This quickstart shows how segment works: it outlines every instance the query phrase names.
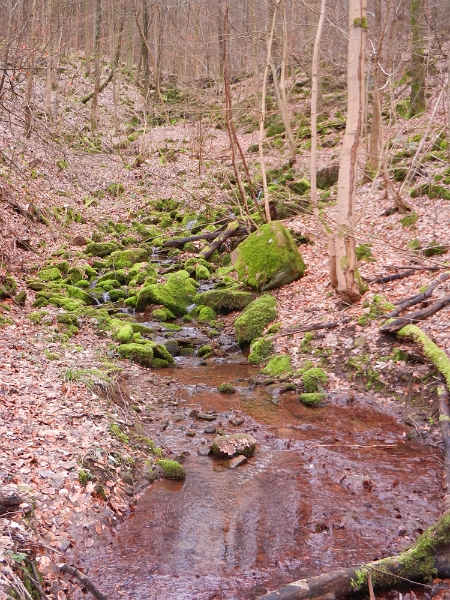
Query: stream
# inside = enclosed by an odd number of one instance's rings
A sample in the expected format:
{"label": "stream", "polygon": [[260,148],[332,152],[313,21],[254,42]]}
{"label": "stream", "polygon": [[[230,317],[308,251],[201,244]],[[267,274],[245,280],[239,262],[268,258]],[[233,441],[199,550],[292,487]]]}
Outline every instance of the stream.
{"label": "stream", "polygon": [[[354,400],[333,394],[324,408],[307,408],[298,401],[298,392],[283,392],[283,387],[254,385],[258,369],[250,366],[232,339],[221,333],[218,341],[226,356],[205,361],[196,356],[177,356],[175,366],[158,372],[169,381],[172,398],[163,408],[164,427],[157,421],[147,427],[152,438],[173,453],[170,457],[184,456],[185,481],[160,480],[150,485],[140,498],[134,511],[97,545],[78,558],[78,563],[109,598],[175,600],[252,599],[294,580],[336,568],[358,564],[395,553],[413,542],[440,515],[440,453],[433,447],[410,440],[397,412],[381,407],[371,394],[355,394]],[[228,433],[248,431],[259,441],[256,454],[235,470],[207,453],[215,434],[204,431],[212,426]],[[137,320],[157,331],[156,342],[173,338],[197,348],[210,341],[203,326],[178,322],[183,330],[173,333],[141,314]],[[236,386],[236,394],[220,394],[216,387],[224,381]],[[211,414],[212,421],[197,418],[195,410]],[[138,384],[145,387],[145,379]]]}

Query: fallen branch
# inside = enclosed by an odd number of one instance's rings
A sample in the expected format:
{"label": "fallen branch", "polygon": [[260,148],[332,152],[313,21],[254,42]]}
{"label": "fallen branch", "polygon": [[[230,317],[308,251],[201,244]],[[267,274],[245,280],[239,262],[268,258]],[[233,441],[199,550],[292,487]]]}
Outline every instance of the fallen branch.
{"label": "fallen branch", "polygon": [[445,514],[436,524],[426,530],[413,546],[396,556],[386,558],[357,567],[339,569],[325,574],[300,580],[287,585],[282,588],[259,597],[258,600],[308,600],[327,597],[331,600],[338,600],[368,590],[368,577],[370,573],[374,589],[381,589],[391,587],[396,583],[397,579],[410,581],[414,583],[432,580],[436,573],[438,577],[447,578],[450,574],[450,564],[447,557],[450,537],[450,514]]}
{"label": "fallen branch", "polygon": [[265,339],[272,340],[281,337],[283,337],[297,333],[306,332],[323,329],[331,329],[336,327],[347,323],[351,321],[351,317],[345,317],[337,321],[328,322],[322,323],[315,323],[308,325],[304,325],[297,328],[292,329],[280,332]]}
{"label": "fallen branch", "polygon": [[396,317],[407,308],[416,304],[418,304],[424,301],[430,297],[435,289],[441,283],[450,277],[450,274],[445,273],[436,281],[431,284],[424,292],[401,301],[401,302],[396,303],[397,307],[394,311],[386,315],[386,318],[391,318]]}
{"label": "fallen branch", "polygon": [[168,247],[182,247],[185,243],[197,241],[202,240],[213,240],[219,236],[220,232],[210,232],[179,238],[174,239],[164,242],[162,246],[163,248]]}
{"label": "fallen branch", "polygon": [[445,296],[426,308],[408,315],[387,323],[380,328],[380,332],[385,333],[396,333],[405,326],[425,319],[435,314],[450,304],[450,294]]}
{"label": "fallen branch", "polygon": [[215,250],[219,248],[227,239],[235,235],[239,229],[240,225],[238,221],[234,221],[229,223],[225,230],[218,235],[212,244],[203,250],[200,255],[203,259],[207,260],[211,257]]}
{"label": "fallen branch", "polygon": [[450,484],[450,420],[449,397],[448,391],[444,386],[440,386],[437,391],[438,395],[439,409],[439,420],[443,443],[444,465],[444,490],[446,495],[443,500],[444,508],[444,512],[450,512],[450,496],[449,492]]}
{"label": "fallen branch", "polygon": [[414,274],[416,272],[413,270],[409,270],[402,273],[398,273],[391,275],[378,277],[370,280],[365,280],[369,283],[385,283],[396,280],[408,277]]}
{"label": "fallen branch", "polygon": [[77,569],[68,565],[65,563],[60,566],[61,572],[69,574],[77,578],[88,591],[98,600],[108,600],[108,597],[98,590],[91,580]]}

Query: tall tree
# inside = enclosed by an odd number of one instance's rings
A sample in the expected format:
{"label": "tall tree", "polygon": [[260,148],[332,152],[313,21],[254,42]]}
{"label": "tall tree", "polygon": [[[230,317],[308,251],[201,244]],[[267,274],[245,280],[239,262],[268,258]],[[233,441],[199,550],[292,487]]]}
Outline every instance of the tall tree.
{"label": "tall tree", "polygon": [[100,89],[101,67],[100,53],[101,31],[102,9],[102,0],[96,0],[94,45],[94,93],[92,98],[91,111],[91,128],[93,131],[97,129],[98,125],[98,100]]}
{"label": "tall tree", "polygon": [[411,81],[410,104],[410,117],[422,113],[426,110],[425,87],[425,58],[424,54],[425,36],[425,23],[424,4],[423,0],[410,0],[410,16],[411,38]]}
{"label": "tall tree", "polygon": [[354,233],[355,221],[355,204],[357,180],[358,154],[364,118],[365,96],[365,53],[367,22],[366,0],[349,0],[349,28],[347,74],[347,119],[346,128],[340,160],[337,205],[337,230],[335,236],[335,256],[338,294],[345,302],[352,303],[360,300],[361,292],[357,264]]}

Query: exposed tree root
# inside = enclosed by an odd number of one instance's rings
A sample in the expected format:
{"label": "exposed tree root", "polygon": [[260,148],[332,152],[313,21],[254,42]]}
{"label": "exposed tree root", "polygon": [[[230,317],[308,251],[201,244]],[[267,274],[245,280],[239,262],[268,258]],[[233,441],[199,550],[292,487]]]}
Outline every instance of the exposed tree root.
{"label": "exposed tree root", "polygon": [[98,600],[108,600],[108,597],[98,590],[91,580],[77,569],[68,565],[64,563],[59,569],[64,573],[69,574],[77,578],[88,591]]}

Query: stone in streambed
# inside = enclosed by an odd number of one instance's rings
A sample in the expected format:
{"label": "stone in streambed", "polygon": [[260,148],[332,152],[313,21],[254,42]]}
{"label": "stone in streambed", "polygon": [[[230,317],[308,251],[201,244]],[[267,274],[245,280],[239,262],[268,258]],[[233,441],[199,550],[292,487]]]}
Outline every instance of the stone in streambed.
{"label": "stone in streambed", "polygon": [[236,433],[236,434],[217,436],[213,441],[211,448],[214,455],[223,458],[231,458],[235,456],[242,455],[248,458],[252,456],[256,449],[256,439],[249,434],[243,433]]}
{"label": "stone in streambed", "polygon": [[223,463],[223,467],[227,468],[234,469],[243,464],[247,463],[247,459],[244,455],[239,455],[227,460]]}
{"label": "stone in streambed", "polygon": [[208,434],[212,434],[216,433],[216,427],[213,425],[207,425],[204,429],[204,433]]}
{"label": "stone in streambed", "polygon": [[216,420],[217,417],[214,415],[208,413],[198,412],[197,411],[196,418],[203,420],[209,421],[213,421]]}

